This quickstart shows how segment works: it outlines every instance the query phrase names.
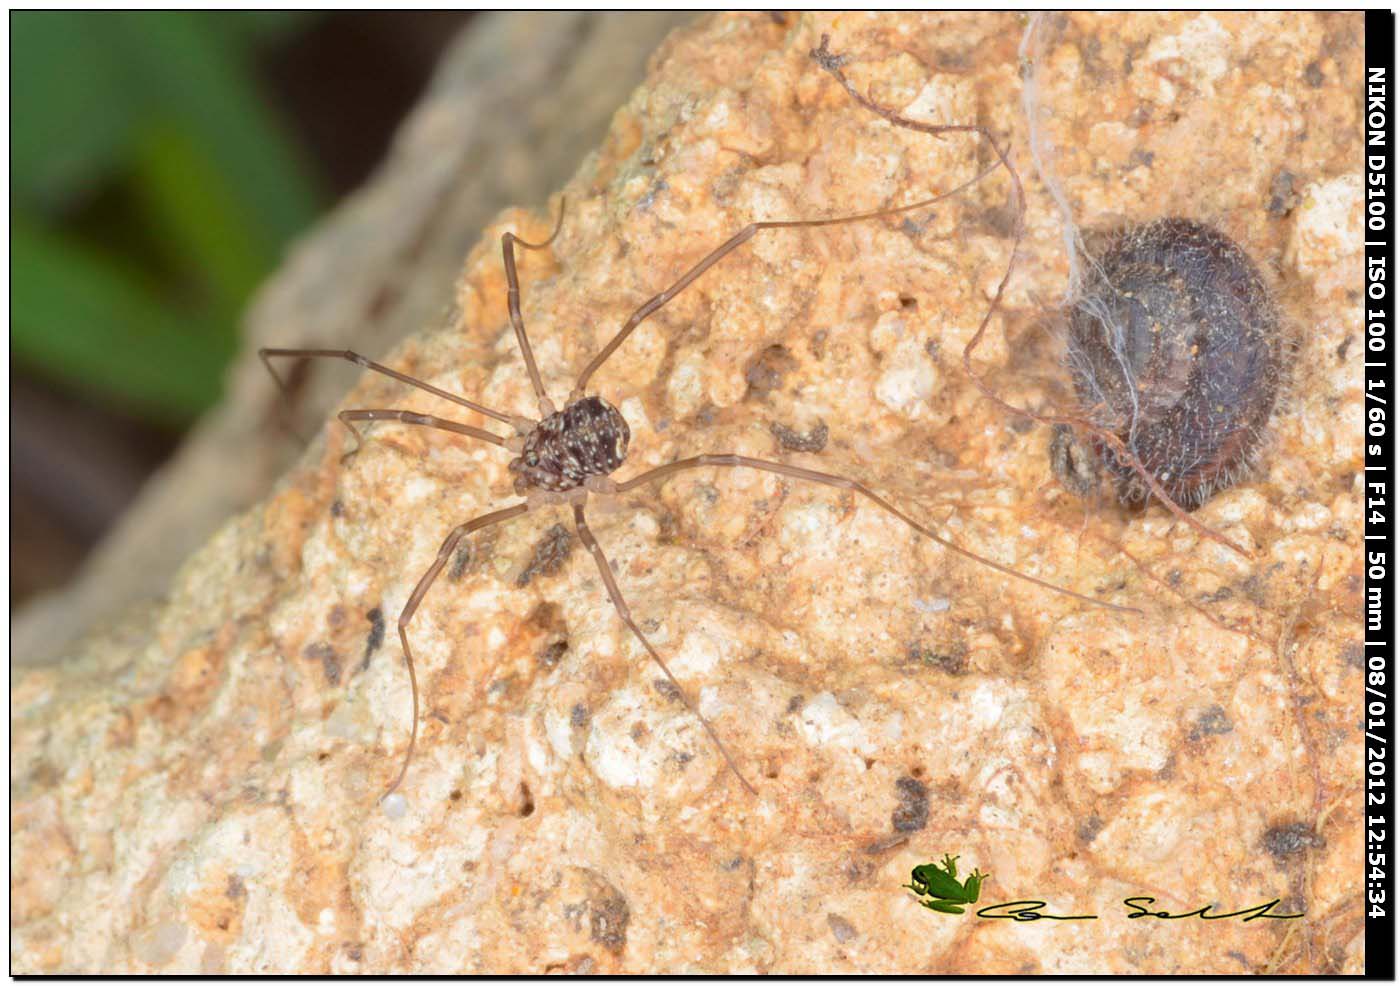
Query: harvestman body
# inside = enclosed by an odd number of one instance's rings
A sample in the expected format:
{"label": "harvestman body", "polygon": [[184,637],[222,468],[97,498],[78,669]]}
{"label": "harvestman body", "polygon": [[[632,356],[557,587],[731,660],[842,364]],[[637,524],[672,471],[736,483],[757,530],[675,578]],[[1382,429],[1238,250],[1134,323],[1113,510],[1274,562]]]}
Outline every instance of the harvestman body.
{"label": "harvestman body", "polygon": [[[258,351],[271,374],[270,357],[341,358],[472,410],[515,430],[511,437],[438,417],[400,409],[358,409],[339,412],[339,420],[360,440],[354,421],[391,420],[449,431],[485,441],[516,453],[509,466],[521,501],[466,521],[449,532],[434,562],[421,577],[400,614],[397,626],[412,691],[413,717],[409,743],[398,774],[384,795],[392,793],[403,781],[415,750],[419,710],[418,688],[408,629],[417,608],[463,537],[547,505],[571,505],[578,536],[592,556],[619,617],[675,687],[689,711],[696,716],[744,788],[754,792],[716,732],[682,688],[632,616],[603,551],[586,522],[585,508],[589,495],[622,494],[685,470],[707,467],[748,468],[856,492],[943,548],[1025,582],[1098,606],[1121,611],[1134,611],[1065,589],[970,552],[925,527],[857,480],[784,463],[734,454],[706,454],[673,461],[618,482],[609,476],[625,462],[630,432],[620,412],[603,398],[585,393],[589,379],[640,324],[726,256],[763,230],[833,226],[890,216],[930,206],[973,185],[1006,161],[998,148],[998,161],[948,192],[894,208],[840,217],[751,223],[699,261],[670,286],[641,305],[579,375],[564,408],[558,411],[545,391],[522,320],[514,248],[543,249],[552,242],[564,220],[561,199],[559,225],[547,241],[532,244],[507,231],[502,238],[510,320],[538,402],[538,420],[507,414],[438,388],[347,350],[265,348]],[[959,125],[924,128],[928,133],[975,132],[989,136],[983,128]]]}

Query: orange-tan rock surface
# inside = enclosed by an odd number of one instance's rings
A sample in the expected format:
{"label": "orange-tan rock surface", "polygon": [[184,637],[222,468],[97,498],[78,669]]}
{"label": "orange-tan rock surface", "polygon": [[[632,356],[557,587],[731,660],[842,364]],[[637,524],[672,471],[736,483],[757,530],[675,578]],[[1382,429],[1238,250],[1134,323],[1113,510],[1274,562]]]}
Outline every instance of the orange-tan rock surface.
{"label": "orange-tan rock surface", "polygon": [[[644,324],[595,377],[594,387],[628,417],[633,447],[619,477],[690,454],[732,451],[857,476],[972,551],[1140,615],[1110,612],[961,559],[845,493],[742,470],[697,470],[588,510],[634,613],[759,789],[750,797],[616,616],[589,554],[551,528],[569,517],[558,507],[493,528],[455,558],[411,624],[424,705],[418,754],[399,794],[379,804],[407,743],[410,699],[394,621],[451,526],[513,499],[503,450],[443,432],[382,423],[356,457],[342,431],[327,427],[271,499],[231,521],[181,569],[164,606],[87,642],[70,663],[17,676],[12,687],[12,969],[17,972],[672,972],[1139,973],[1360,972],[1360,355],[1360,15],[1171,13],[1056,16],[1038,24],[1023,76],[1021,15],[716,15],[670,37],[600,148],[568,186],[565,225],[550,250],[521,257],[525,321],[554,399],[634,308],[751,219],[823,216],[893,205],[957,185],[991,161],[976,137],[897,131],[859,107],[807,55],[824,33],[862,92],[927,122],[982,122],[1008,141],[1028,191],[1028,234],[1017,273],[975,365],[1007,400],[1044,409],[1066,399],[1054,316],[1070,269],[1050,174],[1078,224],[1184,214],[1225,228],[1266,270],[1297,337],[1298,362],[1259,471],[1195,515],[1252,552],[1243,559],[1155,507],[1137,515],[1068,497],[1048,471],[1046,430],[1008,416],[980,396],[959,363],[1009,257],[1011,224],[1003,173],[928,211],[838,228],[762,232]],[[393,366],[515,414],[536,409],[507,318],[499,235],[547,236],[552,216],[511,211],[488,229],[460,275],[453,315],[390,354]],[[1096,921],[1027,923],[930,912],[903,889],[912,868],[950,853],[990,874],[979,904],[1032,898]],[[481,418],[381,377],[364,377],[346,407],[404,407],[481,425]],[[1274,899],[1302,920],[1130,920],[1122,901],[1138,895],[1172,911],[1245,908]],[[1043,169],[1028,150],[1033,114]]]}

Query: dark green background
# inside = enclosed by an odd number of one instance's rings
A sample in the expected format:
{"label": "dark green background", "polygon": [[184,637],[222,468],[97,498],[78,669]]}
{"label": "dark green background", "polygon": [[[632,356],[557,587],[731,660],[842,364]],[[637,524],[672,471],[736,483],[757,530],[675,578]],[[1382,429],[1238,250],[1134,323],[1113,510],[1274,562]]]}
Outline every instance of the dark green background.
{"label": "dark green background", "polygon": [[369,173],[425,83],[442,48],[465,20],[465,15],[271,12],[57,12],[11,13],[11,116],[12,602],[61,583],[197,416],[220,399],[224,370],[238,347],[238,320],[251,292],[278,264],[290,240]]}

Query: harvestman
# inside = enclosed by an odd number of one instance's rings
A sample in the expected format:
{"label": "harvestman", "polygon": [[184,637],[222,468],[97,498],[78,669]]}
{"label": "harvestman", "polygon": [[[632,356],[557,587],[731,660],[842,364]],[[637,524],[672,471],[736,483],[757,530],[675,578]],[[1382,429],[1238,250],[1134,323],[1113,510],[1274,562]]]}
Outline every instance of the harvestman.
{"label": "harvestman", "polygon": [[[263,348],[258,352],[270,374],[281,383],[269,360],[274,357],[343,359],[474,411],[515,430],[510,437],[443,418],[401,409],[360,409],[340,411],[338,418],[361,443],[355,421],[393,420],[462,434],[516,453],[508,468],[515,473],[514,490],[524,500],[465,521],[448,534],[430,568],[423,574],[401,612],[397,625],[411,687],[413,715],[410,739],[401,767],[385,796],[400,787],[415,752],[419,713],[418,685],[407,629],[422,600],[463,537],[545,506],[571,505],[578,536],[593,558],[618,615],[676,689],[688,711],[697,718],[737,778],[750,793],[756,793],[713,728],[686,693],[633,618],[604,553],[585,520],[585,507],[589,494],[622,494],[685,470],[706,467],[748,468],[842,489],[852,490],[947,550],[1021,580],[1094,605],[1118,611],[1137,612],[1133,608],[1107,603],[1031,576],[974,553],[931,531],[858,480],[778,462],[734,454],[705,454],[672,461],[619,482],[608,477],[625,461],[630,432],[620,412],[601,397],[585,393],[590,378],[642,322],[652,315],[705,272],[762,230],[843,225],[891,216],[927,207],[961,192],[1007,162],[993,140],[999,159],[969,180],[944,193],[901,206],[849,216],[750,223],[695,264],[674,283],[642,304],[580,373],[563,410],[558,410],[545,391],[522,320],[514,247],[540,251],[551,244],[562,226],[565,205],[561,199],[558,224],[548,240],[533,244],[508,231],[501,236],[510,320],[538,402],[539,419],[507,414],[439,388],[347,350]],[[978,132],[989,137],[984,128],[961,125],[923,126],[928,133]],[[998,290],[983,320],[984,329],[1002,293]]]}

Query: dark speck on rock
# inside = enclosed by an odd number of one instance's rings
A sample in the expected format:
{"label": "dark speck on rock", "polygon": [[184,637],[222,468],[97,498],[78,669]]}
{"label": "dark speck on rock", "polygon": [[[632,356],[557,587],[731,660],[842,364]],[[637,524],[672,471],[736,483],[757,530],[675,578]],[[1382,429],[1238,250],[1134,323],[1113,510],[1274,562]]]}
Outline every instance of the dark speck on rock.
{"label": "dark speck on rock", "polygon": [[856,938],[858,934],[853,925],[843,917],[834,913],[828,913],[826,917],[831,933],[838,943],[844,944]]}
{"label": "dark speck on rock", "polygon": [[1247,577],[1241,584],[1241,588],[1246,597],[1258,606],[1263,607],[1268,603],[1268,580],[1260,577],[1257,573]]}
{"label": "dark speck on rock", "polygon": [[658,195],[669,190],[669,184],[665,179],[661,179],[652,185],[642,198],[638,202],[636,207],[638,211],[644,212],[651,209]]}
{"label": "dark speck on rock", "polygon": [[531,561],[516,579],[516,587],[524,587],[538,575],[550,576],[557,573],[562,567],[572,550],[573,544],[573,534],[562,524],[556,524],[547,530],[535,547]]}
{"label": "dark speck on rock", "polygon": [[460,580],[471,563],[475,552],[472,543],[465,538],[455,551],[452,564],[448,574],[449,581],[454,582]]}
{"label": "dark speck on rock", "polygon": [[1231,599],[1234,595],[1234,590],[1228,586],[1223,586],[1210,593],[1202,595],[1199,600],[1203,604],[1210,604],[1219,603]]}
{"label": "dark speck on rock", "polygon": [[1280,218],[1290,213],[1296,206],[1300,199],[1295,187],[1297,180],[1295,175],[1284,168],[1276,174],[1272,182],[1270,192],[1271,197],[1266,207],[1266,211],[1276,218]]}
{"label": "dark speck on rock", "polygon": [[306,647],[302,654],[307,660],[318,661],[322,664],[322,670],[328,684],[335,685],[340,681],[341,666],[339,658],[335,650],[329,644],[322,642],[314,642]]}
{"label": "dark speck on rock", "polygon": [[1088,844],[1093,842],[1104,827],[1103,821],[1096,814],[1092,814],[1081,823],[1077,830],[1077,836],[1082,843]]}
{"label": "dark speck on rock", "polygon": [[361,667],[367,669],[372,656],[383,643],[385,632],[385,621],[380,607],[375,607],[366,613],[366,617],[370,623],[370,631],[368,635]]}
{"label": "dark speck on rock", "polygon": [[896,832],[910,832],[922,830],[927,825],[929,813],[928,786],[913,777],[905,776],[897,780],[895,786],[899,802],[891,816],[891,824]]}
{"label": "dark speck on rock", "polygon": [[1271,828],[1265,833],[1261,841],[1263,848],[1281,862],[1288,857],[1303,853],[1309,849],[1320,849],[1326,846],[1325,840],[1315,832],[1310,825],[1300,822],[1277,825]]}
{"label": "dark speck on rock", "polygon": [[1019,216],[1018,210],[1009,203],[984,209],[981,214],[981,225],[986,231],[995,236],[1005,239],[1015,236],[1017,232]]}
{"label": "dark speck on rock", "polygon": [[540,665],[546,668],[556,667],[563,656],[568,650],[568,642],[564,640],[554,640],[544,647],[539,653],[538,658]]}
{"label": "dark speck on rock", "polygon": [[796,368],[797,362],[785,347],[778,345],[770,345],[760,352],[750,364],[746,372],[746,380],[752,393],[762,395],[780,388],[785,374]]}
{"label": "dark speck on rock", "polygon": [[967,667],[966,649],[962,646],[947,648],[933,648],[917,642],[910,644],[906,650],[909,663],[916,663],[954,676],[966,673]]}
{"label": "dark speck on rock", "polygon": [[620,953],[625,947],[627,939],[626,934],[630,918],[630,910],[626,901],[621,894],[609,886],[607,892],[590,899],[590,938],[614,953]]}
{"label": "dark speck on rock", "polygon": [[819,422],[804,434],[778,423],[771,424],[770,429],[783,448],[792,451],[815,453],[822,451],[826,446],[829,434],[828,426],[823,422]]}
{"label": "dark speck on rock", "polygon": [[1223,735],[1229,733],[1233,730],[1233,725],[1222,706],[1215,704],[1208,707],[1201,715],[1193,725],[1188,735],[1188,739],[1195,741],[1210,735]]}

